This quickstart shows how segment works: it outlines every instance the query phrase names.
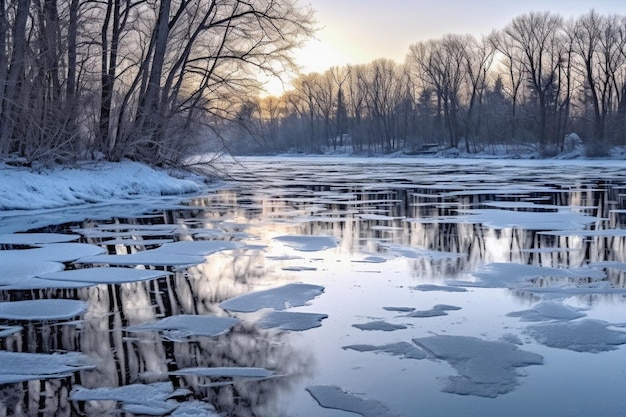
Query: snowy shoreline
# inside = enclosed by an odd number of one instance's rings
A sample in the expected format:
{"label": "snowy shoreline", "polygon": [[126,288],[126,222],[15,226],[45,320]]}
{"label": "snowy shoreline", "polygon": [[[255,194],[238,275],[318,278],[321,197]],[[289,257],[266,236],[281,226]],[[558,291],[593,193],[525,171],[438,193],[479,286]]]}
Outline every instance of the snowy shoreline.
{"label": "snowy shoreline", "polygon": [[164,170],[158,170],[137,162],[122,162],[116,163],[102,162],[86,163],[78,168],[58,167],[36,171],[26,168],[17,168],[0,163],[0,211],[49,209],[69,207],[89,203],[99,203],[145,196],[184,195],[198,192],[205,188],[204,178],[187,173],[184,177],[178,177]]}

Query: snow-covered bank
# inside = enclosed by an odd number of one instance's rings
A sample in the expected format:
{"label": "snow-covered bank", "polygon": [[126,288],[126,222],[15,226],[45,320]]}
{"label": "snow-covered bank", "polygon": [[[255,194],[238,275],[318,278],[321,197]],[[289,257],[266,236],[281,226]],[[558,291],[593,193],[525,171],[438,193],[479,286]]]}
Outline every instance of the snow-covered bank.
{"label": "snow-covered bank", "polygon": [[38,171],[25,168],[17,168],[0,163],[0,211],[13,210],[26,210],[60,208],[88,203],[97,203],[145,196],[178,195],[199,192],[203,187],[202,178],[188,175],[183,178],[164,171],[151,168],[143,164],[132,162],[109,163],[99,162],[83,165],[79,168],[60,167]]}

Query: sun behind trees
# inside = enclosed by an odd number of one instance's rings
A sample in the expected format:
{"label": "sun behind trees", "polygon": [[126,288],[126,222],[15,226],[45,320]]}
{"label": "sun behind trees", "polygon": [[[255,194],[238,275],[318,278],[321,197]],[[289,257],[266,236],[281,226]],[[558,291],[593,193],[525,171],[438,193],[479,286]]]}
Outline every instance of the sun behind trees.
{"label": "sun behind trees", "polygon": [[276,74],[293,69],[290,51],[313,32],[312,12],[298,6],[295,0],[257,0],[250,2],[234,0],[104,0],[8,0],[0,2],[0,157],[15,159],[27,164],[36,160],[70,162],[78,158],[95,157],[117,160],[126,157],[155,164],[176,163],[191,151],[193,145],[224,120],[232,119],[241,106],[242,99],[258,89],[258,73]]}
{"label": "sun behind trees", "polygon": [[286,151],[317,152],[347,146],[349,151],[372,153],[399,151],[418,152],[434,144],[473,152],[515,145],[536,148],[546,157],[564,150],[566,135],[576,133],[583,139],[587,155],[603,155],[611,145],[626,145],[626,16],[603,16],[592,10],[583,16],[568,20],[549,12],[534,12],[518,16],[503,28],[479,40],[469,35],[448,34],[441,38],[417,42],[411,46],[403,65],[383,58],[368,64],[332,68],[321,74],[305,74],[295,80],[293,90],[278,98],[271,97],[250,101],[240,114],[247,123],[247,130],[232,136],[233,149],[241,152]]}

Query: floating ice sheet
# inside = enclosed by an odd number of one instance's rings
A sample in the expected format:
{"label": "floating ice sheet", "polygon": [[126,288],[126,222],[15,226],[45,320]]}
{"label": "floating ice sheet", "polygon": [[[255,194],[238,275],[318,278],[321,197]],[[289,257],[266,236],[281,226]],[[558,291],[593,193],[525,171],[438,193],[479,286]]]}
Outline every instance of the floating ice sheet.
{"label": "floating ice sheet", "polygon": [[188,391],[181,390],[175,391],[171,383],[167,382],[150,384],[134,384],[117,387],[86,388],[81,386],[75,386],[70,393],[69,399],[75,401],[116,401],[121,402],[124,410],[135,413],[147,415],[164,415],[172,412],[178,407],[179,403],[169,399],[177,395],[188,393]]}
{"label": "floating ice sheet", "polygon": [[78,300],[60,299],[43,299],[39,300],[29,300],[6,302],[0,302],[0,318],[15,320],[58,320],[69,319],[80,315],[86,311],[87,307],[87,303]]}
{"label": "floating ice sheet", "polygon": [[512,317],[519,317],[523,321],[529,321],[533,322],[540,321],[548,321],[553,320],[568,321],[586,316],[579,309],[556,302],[541,302],[530,309],[508,313],[507,316]]}
{"label": "floating ice sheet", "polygon": [[405,317],[422,318],[435,317],[448,315],[447,311],[461,310],[461,307],[449,305],[435,305],[431,310],[425,310],[413,311]]}
{"label": "floating ice sheet", "polygon": [[359,324],[353,324],[352,326],[361,330],[370,331],[393,331],[397,330],[406,329],[408,326],[389,323],[381,320],[376,320],[378,321],[373,321],[365,323]]}
{"label": "floating ice sheet", "polygon": [[533,212],[490,209],[473,209],[463,211],[461,216],[456,217],[457,221],[465,223],[479,223],[496,229],[500,229],[516,227],[523,228],[527,230],[562,230],[583,229],[584,227],[597,221],[597,218],[582,213],[562,211],[558,212]]}
{"label": "floating ice sheet", "polygon": [[276,310],[283,310],[292,307],[305,305],[309,301],[323,293],[324,287],[315,285],[298,283],[292,283],[281,287],[250,293],[235,297],[222,302],[220,306],[226,310],[242,312],[253,312],[265,308],[272,308]]}
{"label": "floating ice sheet", "polygon": [[231,241],[211,240],[200,240],[196,241],[181,241],[163,244],[162,246],[154,250],[155,252],[171,254],[191,255],[200,256],[206,256],[216,252],[236,249],[244,246],[240,243]]}
{"label": "floating ice sheet", "polygon": [[320,251],[336,247],[337,245],[337,241],[334,237],[328,236],[293,235],[276,236],[274,239],[284,243],[289,246],[299,251],[308,252]]}
{"label": "floating ice sheet", "polygon": [[626,344],[626,332],[614,330],[610,329],[611,324],[603,321],[597,320],[586,319],[577,321],[548,323],[529,326],[524,332],[531,336],[538,342],[547,346],[560,349],[565,349],[580,352],[598,353],[617,349],[618,345]]}
{"label": "floating ice sheet", "polygon": [[96,267],[92,268],[84,268],[72,270],[67,270],[42,274],[37,277],[47,280],[91,283],[98,284],[118,284],[156,279],[165,276],[169,275],[167,272],[154,270],[116,267],[105,267],[101,268]]}
{"label": "floating ice sheet", "polygon": [[274,372],[265,368],[251,367],[195,367],[191,368],[185,368],[170,372],[171,375],[188,376],[200,376],[214,378],[221,378],[225,377],[230,378],[244,378],[265,379],[274,376]]}
{"label": "floating ice sheet", "polygon": [[77,352],[71,352],[63,354],[48,354],[28,353],[0,351],[0,384],[14,382],[62,377],[77,371],[93,369],[95,366],[89,361],[87,357]]}
{"label": "floating ice sheet", "polygon": [[127,327],[126,330],[130,332],[157,331],[161,331],[169,338],[176,340],[193,336],[200,336],[213,337],[218,336],[227,332],[239,322],[237,318],[214,316],[182,315],[177,315],[164,318],[156,322],[148,323],[144,323]]}
{"label": "floating ice sheet", "polygon": [[575,278],[587,278],[602,279],[606,277],[605,273],[595,268],[557,268],[511,263],[492,263],[484,266],[479,270],[471,274],[480,280],[479,282],[459,282],[455,283],[465,286],[471,286],[491,288],[514,288],[522,284],[526,284],[529,279],[543,277],[550,277],[574,279]]}
{"label": "floating ice sheet", "polygon": [[322,325],[322,320],[326,319],[329,315],[323,314],[297,312],[275,311],[269,313],[256,323],[260,328],[275,328],[283,330],[299,331],[303,331],[318,327]]}
{"label": "floating ice sheet", "polygon": [[10,257],[0,255],[1,260],[0,263],[0,288],[4,285],[9,285],[19,283],[26,279],[34,277],[40,274],[63,270],[64,266],[61,262],[39,261],[30,259],[19,251],[10,251],[14,255]]}
{"label": "floating ice sheet", "polygon": [[415,290],[428,292],[432,291],[451,292],[467,292],[467,289],[462,287],[450,286],[437,285],[429,284],[424,284],[420,285],[414,286],[410,288]]}
{"label": "floating ice sheet", "polygon": [[81,264],[103,264],[123,266],[136,266],[140,265],[163,266],[185,266],[202,264],[206,259],[202,256],[196,256],[168,253],[154,249],[134,253],[126,255],[102,255],[81,257],[74,263]]}
{"label": "floating ice sheet", "polygon": [[414,343],[435,358],[445,361],[455,369],[459,375],[445,378],[444,382],[443,391],[463,395],[473,395],[487,397],[494,397],[512,391],[518,384],[519,373],[516,368],[543,364],[543,357],[537,354],[521,350],[514,344],[504,341],[488,341],[472,337],[460,336],[441,335],[413,339]]}
{"label": "floating ice sheet", "polygon": [[47,233],[15,233],[13,234],[0,234],[0,244],[19,245],[34,245],[51,243],[70,242],[78,240],[81,235],[71,234]]}
{"label": "floating ice sheet", "polygon": [[462,256],[461,254],[457,253],[424,249],[394,244],[395,245],[385,245],[389,253],[395,255],[413,259],[425,258],[429,259],[438,260],[452,259],[457,258]]}
{"label": "floating ice sheet", "polygon": [[399,417],[401,416],[389,410],[387,406],[377,401],[362,398],[346,391],[337,386],[327,385],[319,385],[306,388],[312,397],[317,401],[319,405],[325,408],[340,410],[358,414],[364,417]]}
{"label": "floating ice sheet", "polygon": [[426,355],[423,350],[419,349],[416,345],[406,342],[398,342],[396,343],[381,345],[377,345],[359,344],[344,346],[343,349],[355,350],[361,352],[365,352],[384,353],[409,359],[424,359]]}
{"label": "floating ice sheet", "polygon": [[70,262],[84,256],[98,255],[106,252],[106,250],[100,246],[80,243],[54,243],[52,244],[43,244],[36,248],[19,250],[6,250],[0,251],[0,264],[9,263],[14,263],[19,259],[27,263],[40,262]]}
{"label": "floating ice sheet", "polygon": [[23,328],[20,326],[8,326],[0,325],[0,337],[6,337],[16,333],[19,333]]}

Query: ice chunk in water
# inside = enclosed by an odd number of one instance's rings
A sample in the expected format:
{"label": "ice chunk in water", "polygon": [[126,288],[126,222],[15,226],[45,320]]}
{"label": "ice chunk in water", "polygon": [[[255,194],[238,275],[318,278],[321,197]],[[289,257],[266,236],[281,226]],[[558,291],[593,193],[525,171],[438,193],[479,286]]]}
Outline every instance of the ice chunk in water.
{"label": "ice chunk in water", "polygon": [[102,284],[117,284],[141,281],[150,280],[169,275],[167,272],[163,271],[129,268],[115,267],[108,267],[104,268],[86,268],[71,270],[67,270],[42,274],[37,277],[48,280],[53,280]]}
{"label": "ice chunk in water", "polygon": [[426,355],[423,350],[419,349],[416,345],[406,342],[398,342],[390,344],[376,346],[376,345],[359,344],[344,346],[343,349],[355,350],[361,352],[385,353],[404,358],[415,359],[424,359]]}
{"label": "ice chunk in water", "polygon": [[265,308],[272,308],[278,310],[283,310],[290,307],[301,306],[319,295],[324,291],[324,287],[310,284],[293,283],[280,287],[246,294],[223,301],[220,305],[223,309],[232,311],[245,312],[253,312]]}
{"label": "ice chunk in water", "polygon": [[277,328],[283,330],[302,331],[311,329],[322,325],[321,321],[329,316],[324,314],[297,312],[275,311],[269,313],[256,323],[260,328]]}
{"label": "ice chunk in water", "polygon": [[460,375],[445,378],[443,391],[463,395],[473,395],[487,397],[494,397],[512,391],[518,384],[517,380],[520,375],[515,368],[543,364],[543,357],[537,354],[521,350],[514,344],[504,341],[488,341],[473,337],[442,335],[412,339],[412,341],[435,358],[445,361],[453,367]]}
{"label": "ice chunk in water", "polygon": [[88,361],[87,357],[77,352],[71,352],[63,354],[48,354],[26,353],[0,351],[0,384],[5,383],[62,377],[77,371],[93,369],[95,366]]}
{"label": "ice chunk in water", "polygon": [[580,352],[598,353],[617,349],[618,345],[626,344],[626,332],[608,329],[612,324],[598,320],[585,319],[579,321],[547,323],[530,326],[524,331],[531,336],[538,342],[547,346],[560,349],[565,349]]}
{"label": "ice chunk in water", "polygon": [[47,233],[15,233],[13,234],[0,234],[0,244],[19,245],[34,245],[50,243],[71,242],[79,239],[81,235],[71,234]]}
{"label": "ice chunk in water", "polygon": [[437,285],[431,284],[424,284],[420,285],[414,286],[410,288],[420,291],[432,291],[453,292],[467,292],[467,289],[462,287],[448,286]]}
{"label": "ice chunk in water", "polygon": [[322,407],[327,408],[341,410],[358,414],[364,417],[401,417],[397,414],[392,412],[383,404],[377,401],[373,400],[364,399],[346,391],[337,386],[327,385],[319,385],[305,388],[318,403]]}
{"label": "ice chunk in water", "polygon": [[299,251],[311,252],[314,251],[320,251],[336,247],[337,245],[337,241],[334,237],[328,236],[293,235],[285,235],[276,237],[273,239],[283,242],[287,245]]}
{"label": "ice chunk in water", "polygon": [[523,321],[538,321],[561,320],[572,320],[586,316],[585,314],[580,312],[580,310],[557,302],[542,302],[530,309],[508,313],[507,316],[512,317],[519,317]]}
{"label": "ice chunk in water", "polygon": [[398,325],[386,322],[387,321],[373,321],[368,323],[358,324],[353,324],[352,326],[361,330],[370,331],[392,331],[404,329],[408,327],[404,325]]}
{"label": "ice chunk in water", "polygon": [[86,311],[87,307],[87,303],[78,300],[60,299],[43,299],[39,300],[28,300],[8,302],[0,302],[0,318],[18,320],[59,320],[72,318],[80,315]]}
{"label": "ice chunk in water", "polygon": [[174,339],[182,338],[192,336],[202,336],[213,337],[218,336],[227,332],[234,326],[239,323],[239,319],[228,317],[188,315],[177,315],[164,318],[156,322],[150,323],[144,323],[127,327],[126,330],[130,332],[157,331],[163,331],[170,337]]}
{"label": "ice chunk in water", "polygon": [[224,377],[233,378],[246,378],[265,379],[274,376],[274,372],[265,368],[251,367],[196,367],[192,368],[185,368],[170,372],[171,375],[188,376],[201,376],[215,378],[220,378]]}

